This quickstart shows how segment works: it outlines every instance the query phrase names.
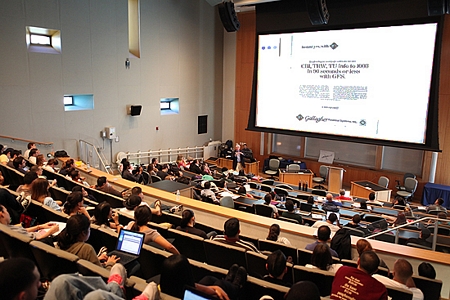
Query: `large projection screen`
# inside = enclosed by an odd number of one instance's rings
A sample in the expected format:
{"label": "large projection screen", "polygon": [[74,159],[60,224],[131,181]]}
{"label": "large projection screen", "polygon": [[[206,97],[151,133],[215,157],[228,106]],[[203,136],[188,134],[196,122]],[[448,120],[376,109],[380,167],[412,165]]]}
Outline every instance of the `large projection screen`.
{"label": "large projection screen", "polygon": [[354,138],[365,142],[382,144],[386,141],[423,149],[431,146],[430,141],[431,124],[435,122],[430,104],[437,105],[437,96],[432,97],[432,90],[440,44],[438,32],[439,26],[438,22],[367,27],[363,28],[342,29],[302,32],[262,34],[258,35],[256,75],[256,99],[254,107],[254,128],[309,135]]}

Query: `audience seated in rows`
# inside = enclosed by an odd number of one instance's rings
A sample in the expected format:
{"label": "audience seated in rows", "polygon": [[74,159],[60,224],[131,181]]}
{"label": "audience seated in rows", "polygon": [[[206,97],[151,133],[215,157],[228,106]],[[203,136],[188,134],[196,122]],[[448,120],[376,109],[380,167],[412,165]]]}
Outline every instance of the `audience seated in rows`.
{"label": "audience seated in rows", "polygon": [[57,159],[53,158],[52,158],[48,160],[47,165],[46,163],[43,167],[43,169],[49,172],[55,173],[56,171],[56,166],[59,164]]}
{"label": "audience seated in rows", "polygon": [[76,191],[68,195],[64,204],[63,208],[63,212],[68,215],[71,216],[81,214],[85,215],[87,218],[91,218],[89,214],[84,206],[84,200],[82,192]]}
{"label": "audience seated in rows", "polygon": [[330,251],[330,247],[325,243],[319,243],[315,246],[311,259],[311,264],[307,264],[305,267],[318,269],[331,272],[336,273],[339,268],[342,267],[342,264],[333,264],[333,260]]}
{"label": "audience seated in rows", "polygon": [[[124,226],[120,225],[118,219],[119,219],[119,215],[117,213],[113,213],[113,211],[109,203],[105,201],[104,201],[100,203],[95,207],[93,216],[91,219],[92,223],[102,227],[111,229],[115,231],[119,232],[120,228]],[[111,219],[114,222],[110,222]]]}
{"label": "audience seated in rows", "polygon": [[[356,244],[356,249],[359,256],[360,257],[362,253],[363,253],[366,251],[373,251],[372,247],[370,243],[370,242],[365,239],[359,239]],[[389,269],[386,263],[380,258],[379,259],[379,267]]]}
{"label": "audience seated in rows", "polygon": [[[330,213],[326,221],[322,221],[320,220],[315,222],[312,226],[314,228],[318,228],[322,226],[327,226],[330,228],[331,232],[336,233],[340,228],[340,226],[339,221],[336,214],[334,213]],[[336,222],[336,225],[333,224]]]}
{"label": "audience seated in rows", "polygon": [[79,170],[75,169],[72,169],[69,174],[71,179],[76,182],[81,184],[87,187],[90,187],[88,183],[86,182],[84,177],[81,177]]}
{"label": "audience seated in rows", "polygon": [[36,158],[36,165],[42,167],[46,164],[46,160],[44,155],[42,154],[38,154]]}
{"label": "audience seated in rows", "polygon": [[271,193],[267,193],[264,197],[264,201],[265,201],[264,205],[271,207],[273,211],[273,218],[278,218],[278,210],[276,206],[272,204],[272,202],[273,198]]}
{"label": "audience seated in rows", "polygon": [[74,165],[74,160],[70,158],[66,160],[59,172],[61,175],[68,176],[71,170],[73,169]]}
{"label": "audience seated in rows", "polygon": [[35,226],[24,228],[20,225],[11,225],[11,218],[9,213],[5,206],[0,205],[0,223],[7,226],[12,230],[19,233],[26,235],[30,238],[34,240],[41,240],[45,239],[55,233],[59,231],[59,226],[56,224],[51,222]]}
{"label": "audience seated in rows", "polygon": [[35,180],[39,177],[38,176],[35,172],[30,172],[32,171],[28,172],[24,175],[24,183],[17,188],[16,192],[20,194],[24,193],[23,194],[23,197],[31,196],[31,186],[34,180]]}
{"label": "audience seated in rows", "polygon": [[427,213],[431,211],[435,211],[435,210],[447,212],[447,209],[443,206],[444,202],[445,201],[441,198],[437,198],[434,203],[434,204],[428,206],[427,209]]}
{"label": "audience seated in rows", "polygon": [[302,216],[296,213],[295,212],[294,203],[292,200],[288,199],[285,203],[285,207],[287,211],[283,211],[281,215],[282,217],[296,220],[300,223],[298,224],[304,224],[304,222]]}
{"label": "audience seated in rows", "polygon": [[378,268],[379,264],[379,259],[375,252],[371,251],[364,251],[361,255],[358,261],[358,267],[342,266],[336,273],[333,281],[330,299],[343,299],[366,300],[387,300],[388,296],[386,287],[372,276]]}
{"label": "audience seated in rows", "polygon": [[[111,268],[109,278],[106,284],[101,277],[93,276],[80,276],[77,274],[64,274],[57,277],[51,282],[50,287],[43,298],[44,300],[63,299],[79,300],[116,299],[126,299],[124,292],[124,284],[127,276],[125,268],[121,264],[117,264]],[[0,287],[3,299],[38,299],[39,289],[41,285],[40,274],[34,262],[26,258],[11,258],[0,263]],[[147,285],[142,294],[132,299],[134,300],[153,300],[160,299],[157,286],[153,281]]]}
{"label": "audience seated in rows", "polygon": [[292,284],[283,280],[284,275],[288,272],[287,265],[286,267],[287,260],[285,254],[281,250],[277,250],[268,255],[266,262],[266,268],[269,274],[264,276],[263,279],[269,282],[280,285],[288,287],[292,287]]}
{"label": "audience seated in rows", "polygon": [[416,287],[412,278],[413,273],[413,269],[411,264],[407,260],[403,259],[397,259],[394,264],[393,275],[392,279],[375,273],[372,277],[382,283],[387,287],[391,287],[403,289],[411,291],[413,294],[413,300],[423,300],[424,296],[421,290]]}
{"label": "audience seated in rows", "polygon": [[406,243],[412,243],[420,245],[431,248],[432,244],[432,243],[428,241],[428,239],[431,235],[431,233],[429,229],[427,228],[422,228],[419,234],[419,238],[409,238]]}
{"label": "audience seated in rows", "polygon": [[227,244],[243,248],[249,251],[260,252],[252,243],[246,241],[240,240],[239,236],[240,232],[240,221],[236,218],[229,218],[224,224],[224,235],[217,235],[213,240],[221,242]]}
{"label": "audience seated in rows", "polygon": [[86,243],[90,235],[90,221],[84,214],[78,214],[70,217],[67,221],[66,226],[57,237],[57,248],[61,249],[76,255],[80,258],[91,262],[99,266],[102,266],[109,269],[121,259],[114,255],[109,256],[104,252],[100,253],[97,255],[94,249],[90,244]]}
{"label": "audience seated in rows", "polygon": [[148,206],[139,206],[135,209],[134,216],[134,221],[131,221],[126,227],[126,229],[138,232],[141,232],[145,234],[144,243],[147,244],[154,242],[162,247],[166,250],[174,254],[179,254],[179,252],[174,246],[158,233],[158,231],[147,226],[151,219],[152,214]]}
{"label": "audience seated in rows", "polygon": [[212,231],[207,234],[202,230],[198,229],[194,227],[195,223],[195,215],[193,211],[189,209],[185,209],[182,213],[182,218],[180,222],[180,226],[179,226],[175,229],[182,231],[199,236],[205,239],[208,239],[217,235],[216,231]]}
{"label": "audience seated in rows", "polygon": [[19,157],[21,157],[23,158],[20,151],[18,150],[13,150],[10,155],[11,156],[7,164],[7,166],[14,169],[14,168],[17,169],[14,164],[14,160]]}
{"label": "audience seated in rows", "polygon": [[32,199],[42,203],[57,211],[61,211],[61,207],[59,206],[63,203],[60,201],[55,201],[50,195],[49,189],[50,187],[49,183],[46,179],[40,178],[36,178],[31,185],[31,197]]}
{"label": "audience seated in rows", "polygon": [[352,198],[351,197],[345,196],[345,191],[344,189],[340,189],[339,194],[337,197],[334,198],[337,200],[350,200],[351,202]]}
{"label": "audience seated in rows", "polygon": [[[312,251],[314,251],[315,247],[320,243],[322,244],[326,244],[330,241],[331,231],[329,227],[325,225],[318,227],[317,234],[317,240],[313,243],[306,245],[305,249]],[[330,254],[335,257],[339,257],[336,251],[330,248],[329,247]]]}
{"label": "audience seated in rows", "polygon": [[3,151],[3,152],[0,156],[0,163],[4,165],[7,165],[10,159],[11,159],[12,153],[15,150],[12,148],[7,148],[7,149]]}
{"label": "audience seated in rows", "polygon": [[238,299],[239,293],[240,290],[247,280],[247,273],[244,267],[235,264],[231,266],[225,278],[221,279],[211,276],[206,276],[197,283],[195,282],[192,270],[188,260],[182,255],[172,255],[164,260],[162,270],[160,281],[160,288],[162,292],[177,298],[183,298],[183,293],[187,285],[188,286],[194,288],[210,296],[214,296],[220,299]]}
{"label": "audience seated in rows", "polygon": [[255,197],[252,194],[248,193],[247,192],[246,188],[244,186],[240,186],[237,191],[237,195],[238,194],[244,197],[252,199]]}
{"label": "audience seated in rows", "polygon": [[269,229],[268,237],[265,239],[277,242],[283,244],[287,245],[291,245],[290,241],[286,238],[284,237],[280,237],[280,231],[281,233],[280,226],[277,224],[272,224]]}
{"label": "audience seated in rows", "polygon": [[322,202],[322,209],[326,211],[338,212],[340,207],[342,207],[342,203],[340,201],[334,200],[333,201],[333,196],[331,193],[327,193],[326,196],[326,202],[325,200],[323,204]]}
{"label": "audience seated in rows", "polygon": [[22,196],[17,197],[11,193],[8,189],[4,188],[0,188],[0,204],[4,206],[7,210],[9,214],[11,219],[10,223],[15,224],[19,224],[21,217],[21,215],[31,202],[31,197],[26,198]]}
{"label": "audience seated in rows", "polygon": [[436,272],[434,268],[430,263],[426,262],[422,262],[418,267],[418,272],[419,276],[425,277],[431,279],[436,279]]}
{"label": "audience seated in rows", "polygon": [[135,182],[139,183],[143,181],[142,174],[143,170],[142,167],[139,166],[134,174],[133,173],[132,171],[133,169],[129,161],[125,161],[123,164],[123,170],[121,175],[123,179],[126,179]]}
{"label": "audience seated in rows", "polygon": [[123,192],[123,196],[126,201],[129,197],[133,195],[136,195],[140,197],[142,201],[139,205],[145,205],[150,207],[152,214],[160,216],[161,214],[162,216],[161,206],[161,202],[160,200],[156,200],[151,206],[144,200],[144,195],[142,191],[142,187],[136,186],[131,189],[132,190],[127,190]]}
{"label": "audience seated in rows", "polygon": [[220,203],[218,199],[216,198],[215,194],[211,189],[211,182],[207,181],[205,182],[204,183],[204,187],[201,191],[202,200],[206,202],[215,203],[213,204],[218,204]]}
{"label": "audience seated in rows", "polygon": [[20,157],[16,157],[12,162],[13,164],[13,168],[22,173],[25,174],[27,173],[26,166],[26,161],[23,157],[19,156]]}
{"label": "audience seated in rows", "polygon": [[94,202],[98,202],[94,195],[88,193],[84,187],[80,185],[76,185],[72,188],[72,192],[81,192],[83,196],[84,197]]}
{"label": "audience seated in rows", "polygon": [[29,156],[31,149],[35,149],[37,148],[35,143],[31,142],[30,141],[27,145],[27,150],[24,152],[23,157],[26,159],[30,158],[29,157]]}
{"label": "audience seated in rows", "polygon": [[31,149],[29,154],[28,161],[33,164],[36,165],[37,163],[37,157],[40,153],[39,149],[35,148],[34,148],[32,149]]}
{"label": "audience seated in rows", "polygon": [[123,196],[123,194],[119,191],[118,191],[110,184],[105,176],[100,176],[102,177],[98,177],[97,181],[97,185],[93,186],[94,189],[122,198]]}

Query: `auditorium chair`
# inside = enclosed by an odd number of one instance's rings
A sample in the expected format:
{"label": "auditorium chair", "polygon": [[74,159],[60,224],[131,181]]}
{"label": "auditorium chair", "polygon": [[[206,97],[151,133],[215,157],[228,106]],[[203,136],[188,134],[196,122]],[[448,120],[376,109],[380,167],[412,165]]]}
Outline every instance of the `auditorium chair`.
{"label": "auditorium chair", "polygon": [[317,269],[308,268],[304,266],[294,265],[293,270],[294,282],[305,281],[305,280],[314,282],[318,288],[320,292],[320,296],[323,297],[329,296],[331,293],[332,283],[334,279],[334,273]]}
{"label": "auditorium chair", "polygon": [[300,165],[296,164],[289,164],[288,166],[287,164],[286,171],[289,172],[300,172]]}
{"label": "auditorium chair", "polygon": [[220,199],[220,206],[231,208],[234,208],[234,202],[231,196],[225,196]]}
{"label": "auditorium chair", "polygon": [[403,197],[402,198],[406,201],[413,197],[415,192],[417,188],[418,182],[416,179],[408,177],[408,178],[405,179],[404,188],[404,190],[400,190],[400,188],[397,192],[397,196]]}
{"label": "auditorium chair", "polygon": [[245,254],[246,250],[244,248],[238,247],[217,241],[213,240],[204,240],[204,245],[206,254],[206,258],[208,264],[223,268],[227,270],[235,263],[241,266],[246,266],[246,258]]}
{"label": "auditorium chair", "polygon": [[312,180],[315,183],[319,185],[314,186],[314,189],[325,189],[325,187],[321,184],[324,184],[326,181],[328,174],[328,167],[324,165],[321,165],[319,168],[319,176],[313,177]]}
{"label": "auditorium chair", "polygon": [[286,258],[291,257],[292,257],[292,261],[295,265],[298,261],[298,254],[297,249],[296,247],[284,244],[269,240],[263,239],[259,239],[259,249],[262,251],[268,251],[273,252],[277,250],[280,250],[285,254]]}
{"label": "auditorium chair", "polygon": [[385,188],[387,188],[389,184],[389,178],[388,178],[384,176],[380,176],[379,180],[378,181],[378,185],[383,186]]}
{"label": "auditorium chair", "polygon": [[388,296],[391,297],[391,300],[412,300],[413,298],[413,293],[410,291],[405,289],[390,287],[391,286],[386,286],[388,292]]}
{"label": "auditorium chair", "polygon": [[267,169],[263,172],[268,175],[270,175],[270,178],[274,179],[274,176],[278,175],[278,171],[280,164],[280,160],[273,158],[274,159],[270,159],[269,162],[268,169]]}
{"label": "auditorium chair", "polygon": [[6,258],[12,258],[23,257],[28,258],[34,261],[34,256],[29,245],[33,239],[26,235],[12,230],[8,227],[6,225],[0,224],[0,244],[1,242],[0,248],[2,253],[4,254]]}
{"label": "auditorium chair", "polygon": [[312,189],[311,194],[323,197],[326,197],[327,191],[322,189]]}
{"label": "auditorium chair", "polygon": [[141,250],[141,253],[138,259],[139,264],[140,262],[142,275],[145,280],[147,280],[161,273],[162,265],[163,261],[168,257],[172,255],[172,253],[151,246],[146,244],[144,244]]}
{"label": "auditorium chair", "polygon": [[293,190],[295,189],[291,186],[286,184],[279,184],[275,186],[275,190],[277,188],[287,190]]}
{"label": "auditorium chair", "polygon": [[253,276],[253,277],[262,279],[264,276],[268,274],[267,268],[266,267],[267,255],[259,253],[252,251],[247,251],[246,253],[247,267],[246,265],[247,271],[249,276]]}
{"label": "auditorium chair", "polygon": [[443,283],[442,284],[442,280],[432,279],[416,275],[413,275],[413,280],[417,288],[418,288],[423,292],[424,296],[424,300],[439,300]]}
{"label": "auditorium chair", "polygon": [[260,189],[265,192],[270,192],[272,191],[272,187],[268,185],[261,184]]}
{"label": "auditorium chair", "polygon": [[161,181],[161,178],[160,177],[155,175],[151,175],[151,179],[152,183],[159,182],[157,181]]}
{"label": "auditorium chair", "polygon": [[181,253],[187,257],[195,260],[201,262],[206,262],[206,255],[203,243],[204,239],[202,237],[182,231],[174,229],[168,229],[168,236],[174,239],[172,243],[178,250]]}
{"label": "auditorium chair", "polygon": [[273,214],[273,210],[272,207],[269,206],[264,204],[254,204],[253,206],[255,214],[267,217],[272,218]]}
{"label": "auditorium chair", "polygon": [[262,180],[261,183],[262,184],[268,185],[270,186],[274,185],[274,180],[272,179],[264,179],[266,180]]}
{"label": "auditorium chair", "polygon": [[307,265],[305,264],[310,264],[311,262],[312,253],[313,251],[301,248],[297,248],[297,255],[298,259],[297,264],[303,266]]}

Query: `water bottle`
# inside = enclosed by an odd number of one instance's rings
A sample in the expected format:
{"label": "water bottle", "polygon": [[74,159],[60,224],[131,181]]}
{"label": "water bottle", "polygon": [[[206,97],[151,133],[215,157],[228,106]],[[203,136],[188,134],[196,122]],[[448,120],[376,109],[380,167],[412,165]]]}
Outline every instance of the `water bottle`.
{"label": "water bottle", "polygon": [[302,191],[303,189],[302,185],[302,181],[299,181],[298,190]]}
{"label": "water bottle", "polygon": [[179,202],[180,198],[180,192],[178,189],[176,192],[176,201]]}
{"label": "water bottle", "polygon": [[308,191],[308,184],[309,183],[305,182],[304,187],[304,191]]}

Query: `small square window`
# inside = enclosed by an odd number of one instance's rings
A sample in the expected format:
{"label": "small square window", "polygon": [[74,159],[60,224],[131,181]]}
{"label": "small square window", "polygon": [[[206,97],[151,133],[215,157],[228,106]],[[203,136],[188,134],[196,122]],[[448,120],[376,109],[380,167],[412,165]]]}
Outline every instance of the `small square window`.
{"label": "small square window", "polygon": [[67,106],[74,105],[73,96],[64,96],[64,105]]}
{"label": "small square window", "polygon": [[43,35],[30,33],[30,44],[33,45],[49,46],[51,47],[52,45],[51,40],[51,36],[49,35]]}

